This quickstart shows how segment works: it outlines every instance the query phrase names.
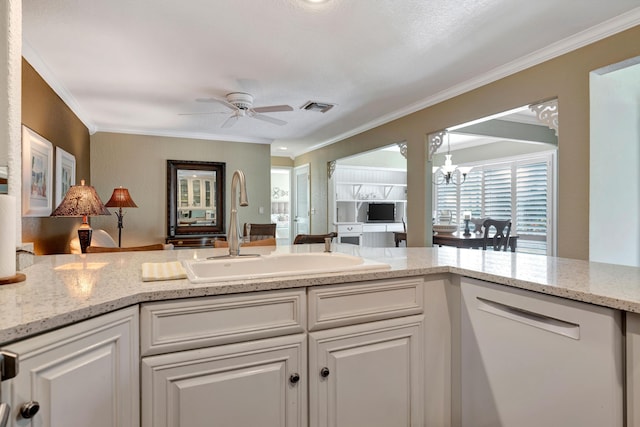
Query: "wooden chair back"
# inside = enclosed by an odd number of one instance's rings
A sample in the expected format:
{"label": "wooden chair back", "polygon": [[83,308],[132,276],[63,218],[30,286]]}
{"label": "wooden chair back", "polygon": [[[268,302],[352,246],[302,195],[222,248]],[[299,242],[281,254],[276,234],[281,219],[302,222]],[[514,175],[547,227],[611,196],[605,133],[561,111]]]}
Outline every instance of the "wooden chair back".
{"label": "wooden chair back", "polygon": [[140,251],[165,250],[165,244],[153,244],[151,245],[140,246],[130,247],[112,247],[92,246],[88,246],[86,250],[87,253],[94,253],[117,252]]}
{"label": "wooden chair back", "polygon": [[332,232],[327,234],[300,234],[296,235],[294,239],[293,244],[304,244],[321,243],[325,243],[325,238],[330,238],[332,239],[338,236],[336,232]]}
{"label": "wooden chair back", "polygon": [[[255,223],[245,223],[243,227],[243,237],[249,235],[249,241],[262,240],[276,237],[276,224],[274,223],[265,224]],[[247,234],[247,228],[249,229]]]}
{"label": "wooden chair back", "polygon": [[[276,246],[276,241],[275,237],[270,237],[272,238],[268,238],[257,240],[251,241],[244,243],[240,243],[241,248],[253,246]],[[214,248],[228,248],[228,242],[224,240],[214,240]]]}
{"label": "wooden chair back", "polygon": [[[483,250],[487,250],[487,246],[491,246],[496,252],[501,250],[506,251],[508,250],[509,239],[511,226],[511,220],[502,220],[486,219],[483,224],[484,229],[483,244]],[[492,229],[496,230],[494,234],[490,235]]]}

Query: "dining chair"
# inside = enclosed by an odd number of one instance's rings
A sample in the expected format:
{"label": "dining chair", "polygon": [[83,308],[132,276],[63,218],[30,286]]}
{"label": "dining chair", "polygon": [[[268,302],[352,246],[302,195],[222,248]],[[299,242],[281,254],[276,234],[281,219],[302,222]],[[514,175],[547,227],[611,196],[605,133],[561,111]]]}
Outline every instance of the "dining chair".
{"label": "dining chair", "polygon": [[243,227],[243,237],[249,236],[249,240],[251,241],[267,239],[276,237],[276,228],[277,224],[273,223],[245,223]]}
{"label": "dining chair", "polygon": [[[268,238],[260,239],[247,242],[241,242],[239,247],[245,248],[243,247],[258,246],[276,246],[276,237],[270,237]],[[214,240],[214,248],[227,248],[229,243],[225,240]]]}
{"label": "dining chair", "polygon": [[[507,251],[508,249],[511,224],[511,220],[502,220],[486,219],[483,224],[484,229],[483,244],[483,250],[487,250],[487,246],[492,246],[495,251],[501,251],[499,250]],[[491,229],[496,230],[491,236],[490,233]]]}
{"label": "dining chair", "polygon": [[174,249],[172,244],[161,244],[155,244],[139,246],[129,247],[114,247],[92,246],[88,246],[86,250],[87,253],[96,253],[117,252],[140,251],[148,251],[157,250]]}
{"label": "dining chair", "polygon": [[332,232],[327,234],[300,234],[296,235],[294,239],[293,244],[306,244],[321,243],[325,243],[325,238],[330,238],[332,239],[338,236],[336,232]]}

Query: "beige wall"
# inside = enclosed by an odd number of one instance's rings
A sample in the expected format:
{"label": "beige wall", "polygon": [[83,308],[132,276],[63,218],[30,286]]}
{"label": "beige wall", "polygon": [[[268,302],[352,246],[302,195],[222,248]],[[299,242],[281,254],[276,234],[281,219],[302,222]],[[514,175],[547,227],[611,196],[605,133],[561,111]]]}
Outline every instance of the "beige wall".
{"label": "beige wall", "polygon": [[[54,147],[60,147],[76,157],[76,183],[83,179],[90,183],[89,170],[90,157],[89,146],[89,131],[77,117],[28,63],[23,58],[22,63],[22,123],[51,142]],[[68,242],[77,235],[76,231],[81,222],[80,218],[56,218],[44,217],[40,218],[24,217],[22,221],[22,242],[33,242],[37,254],[69,253]]]}
{"label": "beige wall", "polygon": [[274,156],[275,157],[271,157],[271,166],[274,167],[294,167],[294,160],[288,157]]}
{"label": "beige wall", "polygon": [[[270,145],[218,141],[108,133],[99,132],[91,136],[91,178],[101,199],[106,203],[115,187],[122,186],[128,189],[138,208],[125,209],[124,226],[122,233],[122,246],[132,246],[163,242],[167,234],[166,215],[166,160],[192,160],[226,162],[225,231],[228,227],[231,177],[234,171],[239,168],[245,173],[249,200],[249,207],[238,208],[239,222],[270,222]],[[91,218],[92,227],[105,229],[117,241],[117,218],[113,215]],[[259,207],[264,207],[264,214],[259,213]]]}
{"label": "beige wall", "polygon": [[295,165],[309,163],[311,168],[311,203],[316,212],[311,221],[312,232],[321,232],[327,228],[327,203],[326,162],[404,140],[408,145],[408,202],[409,246],[421,246],[430,241],[430,222],[426,213],[430,212],[431,184],[430,166],[426,162],[426,135],[445,128],[534,102],[558,97],[560,113],[560,126],[558,160],[558,256],[588,260],[589,170],[589,71],[640,55],[640,25],[633,28],[479,88],[337,143],[306,154],[295,159]]}

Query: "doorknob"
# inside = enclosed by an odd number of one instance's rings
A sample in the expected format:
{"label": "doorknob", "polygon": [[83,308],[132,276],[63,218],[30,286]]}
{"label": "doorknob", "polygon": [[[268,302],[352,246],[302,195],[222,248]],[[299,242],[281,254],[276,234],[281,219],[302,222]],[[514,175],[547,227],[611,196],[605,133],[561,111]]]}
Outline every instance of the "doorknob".
{"label": "doorknob", "polygon": [[321,377],[325,378],[329,376],[330,375],[330,371],[328,367],[323,367],[320,372]]}

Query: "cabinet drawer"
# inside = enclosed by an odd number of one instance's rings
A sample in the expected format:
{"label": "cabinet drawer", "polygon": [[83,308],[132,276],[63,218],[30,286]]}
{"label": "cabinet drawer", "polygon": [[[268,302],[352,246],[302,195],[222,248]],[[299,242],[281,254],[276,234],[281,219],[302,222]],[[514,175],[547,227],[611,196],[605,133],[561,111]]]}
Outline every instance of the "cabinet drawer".
{"label": "cabinet drawer", "polygon": [[393,224],[388,224],[386,227],[387,232],[405,232],[404,227],[402,223],[395,223]]}
{"label": "cabinet drawer", "polygon": [[315,287],[309,288],[308,294],[309,302],[309,330],[311,331],[392,318],[423,313],[424,309],[423,292],[424,279],[421,277],[391,280],[364,282],[358,284],[338,285]]}
{"label": "cabinet drawer", "polygon": [[338,235],[339,235],[350,233],[354,233],[361,234],[363,231],[363,225],[361,224],[338,224],[337,227],[337,231]]}
{"label": "cabinet drawer", "polygon": [[363,226],[363,231],[366,232],[386,232],[386,225],[382,224],[367,224]]}
{"label": "cabinet drawer", "polygon": [[296,290],[259,292],[235,295],[226,295],[204,298],[186,299],[145,304],[141,305],[141,352],[143,356],[245,341],[303,332],[305,328],[306,316],[306,302],[304,289]]}

